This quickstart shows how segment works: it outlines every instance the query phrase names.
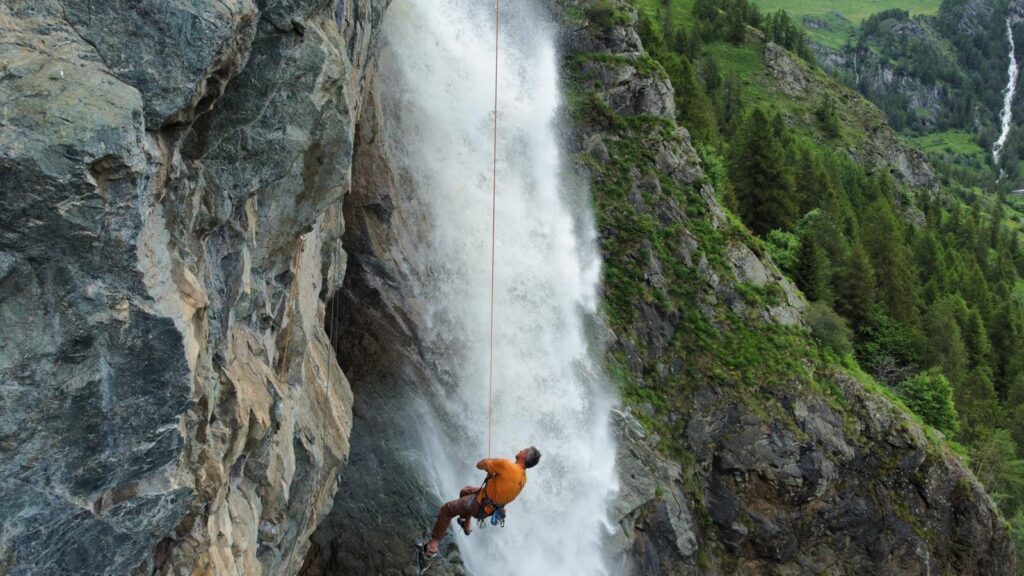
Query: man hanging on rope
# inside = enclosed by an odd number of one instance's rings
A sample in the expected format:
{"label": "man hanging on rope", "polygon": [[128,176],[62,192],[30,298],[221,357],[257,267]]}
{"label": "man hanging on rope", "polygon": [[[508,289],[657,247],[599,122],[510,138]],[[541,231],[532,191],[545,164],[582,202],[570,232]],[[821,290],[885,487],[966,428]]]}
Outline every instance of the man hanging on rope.
{"label": "man hanging on rope", "polygon": [[533,446],[520,451],[515,457],[515,461],[497,458],[484,459],[478,462],[476,467],[488,474],[482,487],[468,486],[462,488],[458,499],[447,502],[441,507],[429,541],[424,547],[424,553],[429,558],[437,554],[439,542],[444,536],[452,519],[457,516],[465,534],[470,535],[472,518],[484,519],[498,513],[503,517],[505,506],[516,498],[523,488],[527,479],[525,470],[534,467],[539,461],[542,454]]}

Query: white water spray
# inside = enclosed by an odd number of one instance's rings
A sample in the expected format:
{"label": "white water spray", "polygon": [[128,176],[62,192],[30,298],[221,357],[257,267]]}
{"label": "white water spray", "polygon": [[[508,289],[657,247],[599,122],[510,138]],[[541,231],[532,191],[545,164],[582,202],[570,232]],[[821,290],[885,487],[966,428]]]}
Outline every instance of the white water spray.
{"label": "white water spray", "polygon": [[994,162],[998,165],[1000,155],[1008,138],[1012,123],[1012,107],[1018,81],[1019,70],[1015,50],[1015,45],[1012,28],[1011,21],[1008,17],[1006,21],[1008,39],[1010,44],[1010,61],[1008,73],[1009,77],[1008,83],[1004,93],[1004,102],[1001,114],[1001,133],[998,139],[994,144],[992,150]]}
{"label": "white water spray", "polygon": [[[465,561],[474,576],[595,575],[607,573],[601,542],[608,529],[608,504],[617,489],[614,446],[607,418],[614,401],[599,368],[600,351],[592,350],[585,333],[588,318],[596,314],[600,276],[595,232],[585,192],[566,178],[555,122],[560,100],[555,29],[544,12],[523,0],[507,4],[502,13],[499,114],[493,456],[510,458],[521,448],[535,444],[544,455],[521,495],[509,508],[507,527],[476,530],[470,538],[458,536]],[[473,466],[487,451],[487,353],[490,277],[492,109],[494,69],[494,4],[477,0],[397,0],[388,13],[379,75],[386,145],[403,181],[422,205],[429,221],[411,273],[430,322],[422,341],[428,360],[445,386],[430,399],[436,419],[434,429],[424,431],[423,446],[436,467],[430,472],[443,501],[457,496],[460,486],[480,483],[483,475]]]}

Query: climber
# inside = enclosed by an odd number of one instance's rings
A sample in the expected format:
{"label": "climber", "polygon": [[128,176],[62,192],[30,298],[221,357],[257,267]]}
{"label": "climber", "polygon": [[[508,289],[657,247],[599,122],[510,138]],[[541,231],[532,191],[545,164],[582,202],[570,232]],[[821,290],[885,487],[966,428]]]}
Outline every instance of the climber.
{"label": "climber", "polygon": [[477,469],[487,472],[487,476],[482,487],[466,486],[460,491],[459,498],[448,502],[441,507],[431,535],[431,540],[423,546],[424,555],[429,559],[437,554],[439,542],[444,536],[452,519],[457,516],[465,534],[470,535],[472,518],[485,519],[497,513],[504,517],[504,506],[516,498],[527,481],[525,470],[533,467],[540,461],[541,453],[533,446],[520,451],[515,457],[515,461],[497,458],[480,460],[476,465]]}

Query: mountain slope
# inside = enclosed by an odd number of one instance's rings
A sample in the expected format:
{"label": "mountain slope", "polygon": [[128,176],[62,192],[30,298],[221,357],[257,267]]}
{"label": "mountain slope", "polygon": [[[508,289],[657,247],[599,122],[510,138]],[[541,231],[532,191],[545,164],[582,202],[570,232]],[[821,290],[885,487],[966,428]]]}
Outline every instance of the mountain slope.
{"label": "mountain slope", "polygon": [[[725,210],[686,131],[676,128],[672,104],[645,98],[666,92],[667,76],[658,66],[649,66],[635,30],[636,14],[628,5],[567,3],[565,10],[574,116],[580,126],[578,160],[591,173],[606,264],[606,308],[614,338],[609,361],[620,376],[627,404],[651,436],[647,441],[627,416],[620,427],[633,459],[623,458],[627,500],[619,505],[624,537],[618,541],[623,563],[638,574],[745,573],[903,573],[930,570],[967,574],[1009,574],[1014,572],[1012,545],[995,508],[974,479],[942,442],[928,436],[905,410],[876,394],[880,388],[809,337],[801,317],[806,304],[763,254],[763,245]],[[660,489],[627,476],[637,470],[661,470]],[[681,468],[661,465],[650,453],[651,445]]]}
{"label": "mountain slope", "polygon": [[[1009,44],[1007,40],[1006,19],[1020,8],[1019,3],[996,0],[948,1],[932,15],[916,16],[900,7],[878,13],[850,27],[848,40],[840,45],[815,42],[813,48],[824,68],[869,98],[884,110],[897,130],[915,135],[945,133],[949,131],[967,132],[983,150],[989,151],[999,134],[999,118],[1007,76]],[[964,166],[994,184],[998,174],[988,157],[975,158],[949,153],[943,156]],[[1017,138],[1014,134],[1007,156],[1013,158],[1000,164],[1014,180],[1019,175]],[[815,26],[814,21],[803,18],[804,25]]]}

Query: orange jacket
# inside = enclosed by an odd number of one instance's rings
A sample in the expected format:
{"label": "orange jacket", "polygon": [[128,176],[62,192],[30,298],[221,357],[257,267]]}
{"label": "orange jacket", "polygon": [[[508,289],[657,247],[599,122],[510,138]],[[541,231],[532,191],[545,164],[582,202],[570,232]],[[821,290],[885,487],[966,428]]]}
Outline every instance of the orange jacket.
{"label": "orange jacket", "polygon": [[527,479],[524,467],[511,460],[494,458],[492,459],[484,459],[478,462],[477,468],[488,473],[488,480],[485,487],[478,497],[478,502],[482,502],[484,494],[497,505],[503,506],[514,500],[525,486]]}

